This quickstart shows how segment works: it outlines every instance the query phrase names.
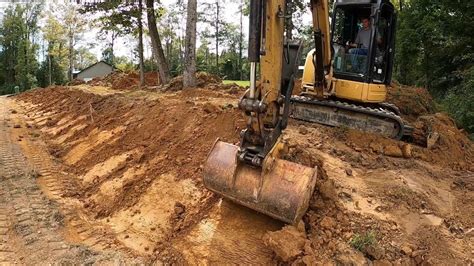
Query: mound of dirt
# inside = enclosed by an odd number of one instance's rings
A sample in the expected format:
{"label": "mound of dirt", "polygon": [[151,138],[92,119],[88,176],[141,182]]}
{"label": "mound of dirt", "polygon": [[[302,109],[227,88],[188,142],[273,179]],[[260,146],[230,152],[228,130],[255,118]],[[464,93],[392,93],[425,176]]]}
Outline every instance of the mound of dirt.
{"label": "mound of dirt", "polygon": [[86,82],[80,79],[75,79],[67,83],[68,86],[75,86],[85,84]]}
{"label": "mound of dirt", "polygon": [[[197,82],[196,87],[203,88],[203,87],[207,87],[212,84],[212,85],[216,84],[223,85],[221,80],[218,76],[204,72],[199,72],[197,73],[196,74],[196,78]],[[161,90],[166,91],[178,91],[183,89],[183,78],[182,76],[178,76],[174,78],[173,77],[170,82],[162,87]]]}
{"label": "mound of dirt", "polygon": [[[140,74],[136,71],[126,73],[126,72],[116,71],[106,76],[99,78],[95,78],[89,82],[90,85],[97,86],[101,86],[110,87],[117,90],[135,90],[139,88],[140,82]],[[145,80],[145,86],[148,87],[156,86],[160,85],[158,73],[156,72],[146,72],[144,76]]]}
{"label": "mound of dirt", "polygon": [[[430,122],[438,130],[443,134],[431,150],[406,143],[352,130],[331,128],[301,122],[293,121],[283,136],[283,141],[288,145],[288,152],[284,155],[285,159],[312,167],[318,166],[318,181],[307,213],[304,218],[304,228],[283,229],[277,233],[271,232],[266,237],[266,244],[277,256],[277,262],[312,265],[316,263],[349,265],[434,264],[468,261],[466,256],[461,255],[468,246],[468,236],[458,236],[466,240],[460,242],[452,239],[452,235],[444,235],[443,217],[447,221],[456,220],[453,224],[461,224],[460,228],[471,228],[474,224],[473,215],[465,215],[474,207],[463,197],[473,198],[468,186],[461,185],[462,191],[452,190],[459,185],[471,182],[466,180],[474,170],[471,166],[473,161],[472,145],[466,137],[456,129],[452,121],[443,115],[437,114],[426,118],[438,117]],[[455,225],[452,232],[458,232]],[[460,182],[457,176],[463,176]],[[448,254],[456,254],[451,258]],[[450,206],[459,206],[454,209]]]}
{"label": "mound of dirt", "polygon": [[[363,151],[366,155],[379,156],[383,155],[397,158],[416,159],[446,167],[456,170],[469,170],[474,171],[473,163],[474,161],[474,146],[466,134],[457,128],[453,121],[446,114],[436,113],[438,114],[419,117],[414,124],[415,130],[414,140],[417,145],[385,138],[375,134],[364,133],[354,130],[336,131],[336,136],[345,142],[356,151]],[[429,149],[426,142],[427,134],[432,134],[429,139],[431,143]],[[337,134],[342,134],[338,137]]]}
{"label": "mound of dirt", "polygon": [[426,88],[404,86],[397,83],[393,83],[388,87],[387,102],[394,104],[399,108],[404,118],[410,121],[414,121],[418,116],[432,114],[436,113],[436,109],[434,101],[429,93]]}

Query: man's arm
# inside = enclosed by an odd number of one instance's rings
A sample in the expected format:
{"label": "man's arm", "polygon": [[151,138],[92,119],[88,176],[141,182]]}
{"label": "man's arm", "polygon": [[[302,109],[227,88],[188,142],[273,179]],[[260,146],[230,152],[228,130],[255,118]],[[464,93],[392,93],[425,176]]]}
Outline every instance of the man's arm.
{"label": "man's arm", "polygon": [[350,42],[349,47],[357,48],[358,44],[359,42],[360,44],[360,34],[361,30],[359,30],[359,31],[354,42],[355,43],[351,43]]}

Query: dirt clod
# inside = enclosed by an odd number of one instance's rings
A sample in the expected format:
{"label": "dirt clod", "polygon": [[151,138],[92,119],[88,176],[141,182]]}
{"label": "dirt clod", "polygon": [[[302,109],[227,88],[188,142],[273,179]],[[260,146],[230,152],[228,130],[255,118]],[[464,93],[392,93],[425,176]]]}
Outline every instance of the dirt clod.
{"label": "dirt clod", "polygon": [[303,253],[304,247],[306,243],[306,239],[305,235],[294,227],[290,226],[285,226],[282,230],[274,232],[270,232],[265,235],[263,240],[266,246],[272,250],[281,260],[285,262],[289,262],[294,259],[298,256]]}
{"label": "dirt clod", "polygon": [[320,224],[322,228],[331,229],[335,227],[336,223],[334,219],[331,217],[328,216],[324,217],[320,223]]}
{"label": "dirt clod", "polygon": [[384,147],[384,154],[388,156],[397,157],[403,157],[403,155],[404,155],[402,151],[398,145],[389,145]]}

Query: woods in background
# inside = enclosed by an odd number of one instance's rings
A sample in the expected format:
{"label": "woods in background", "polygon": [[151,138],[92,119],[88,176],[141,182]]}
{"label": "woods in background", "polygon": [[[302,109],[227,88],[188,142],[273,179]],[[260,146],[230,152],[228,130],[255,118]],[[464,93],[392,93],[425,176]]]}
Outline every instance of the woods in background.
{"label": "woods in background", "polygon": [[[122,70],[141,69],[145,71],[158,71],[161,81],[165,83],[175,76],[196,71],[204,71],[218,75],[223,79],[248,80],[249,67],[246,57],[247,39],[243,23],[247,18],[249,0],[208,0],[200,2],[193,0],[179,0],[169,9],[158,1],[150,0],[132,1],[107,1],[94,4],[55,4],[38,2],[26,4],[12,4],[5,10],[0,27],[0,94],[12,93],[16,85],[22,90],[54,84],[64,84],[72,78],[73,71],[82,69],[102,59]],[[396,59],[394,77],[400,84],[426,87],[444,110],[449,112],[468,132],[474,132],[474,35],[474,5],[473,1],[433,0],[398,0],[393,2],[398,8]],[[287,24],[286,36],[303,39],[305,44],[305,51],[309,51],[313,44],[311,26],[304,23],[302,17],[306,11],[305,1],[291,0],[287,8],[293,15]],[[118,38],[130,38],[130,56],[115,56]],[[92,29],[97,30],[97,39],[83,41],[84,33]],[[97,58],[91,51],[92,47],[105,43],[101,58]],[[226,15],[229,2],[238,6],[231,19]],[[150,49],[148,58],[144,56],[144,50]]]}
{"label": "woods in background", "polygon": [[432,0],[400,0],[402,7],[399,13],[399,21],[397,33],[395,76],[396,80],[403,84],[427,87],[434,98],[441,104],[441,108],[449,112],[461,126],[471,133],[474,132],[474,10],[474,1]]}

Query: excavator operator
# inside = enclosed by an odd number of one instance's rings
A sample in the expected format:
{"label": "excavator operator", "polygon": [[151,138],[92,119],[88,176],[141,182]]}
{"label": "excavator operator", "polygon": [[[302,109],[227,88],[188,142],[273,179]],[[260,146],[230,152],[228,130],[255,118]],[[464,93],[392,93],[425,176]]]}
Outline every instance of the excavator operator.
{"label": "excavator operator", "polygon": [[[369,18],[364,16],[361,20],[362,24],[362,28],[359,30],[354,43],[349,43],[349,52],[352,56],[351,57],[352,66],[354,72],[361,73],[367,72],[365,68],[366,64],[365,62],[367,57],[371,39],[372,30],[372,26]],[[382,41],[379,35],[376,39],[379,45]]]}

